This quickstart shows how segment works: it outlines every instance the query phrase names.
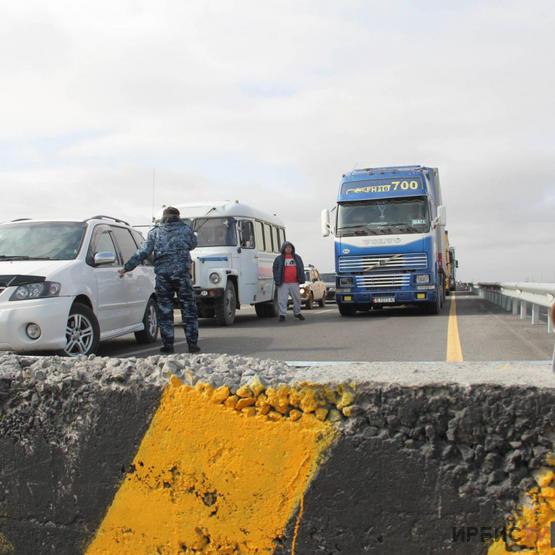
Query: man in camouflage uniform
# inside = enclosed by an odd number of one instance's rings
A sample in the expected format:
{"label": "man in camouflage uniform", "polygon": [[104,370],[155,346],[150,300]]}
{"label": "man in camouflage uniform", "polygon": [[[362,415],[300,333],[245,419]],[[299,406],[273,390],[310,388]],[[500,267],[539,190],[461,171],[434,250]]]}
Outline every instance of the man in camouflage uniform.
{"label": "man in camouflage uniform", "polygon": [[201,351],[196,341],[198,341],[198,326],[197,311],[190,273],[191,259],[189,251],[197,247],[197,239],[190,226],[181,221],[179,211],[173,207],[168,207],[164,210],[161,224],[155,226],[149,233],[145,243],[127,262],[119,272],[121,277],[141,263],[151,254],[153,254],[156,279],[156,289],[158,305],[159,324],[163,345],[159,352],[167,354],[174,352],[173,301],[174,293],[177,293],[181,308],[181,313],[190,354]]}

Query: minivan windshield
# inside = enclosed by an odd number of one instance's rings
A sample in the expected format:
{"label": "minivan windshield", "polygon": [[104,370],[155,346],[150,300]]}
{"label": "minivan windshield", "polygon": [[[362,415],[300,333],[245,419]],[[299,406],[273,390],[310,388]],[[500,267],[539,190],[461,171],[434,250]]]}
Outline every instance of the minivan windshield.
{"label": "minivan windshield", "polygon": [[76,258],[80,249],[86,226],[84,222],[14,222],[0,225],[0,261],[7,260],[34,260],[38,259],[55,260],[68,260]]}
{"label": "minivan windshield", "polygon": [[423,233],[429,231],[430,225],[428,210],[428,203],[426,197],[415,197],[399,199],[384,199],[368,201],[347,202],[339,204],[337,216],[337,233],[342,236],[365,235],[381,235]]}

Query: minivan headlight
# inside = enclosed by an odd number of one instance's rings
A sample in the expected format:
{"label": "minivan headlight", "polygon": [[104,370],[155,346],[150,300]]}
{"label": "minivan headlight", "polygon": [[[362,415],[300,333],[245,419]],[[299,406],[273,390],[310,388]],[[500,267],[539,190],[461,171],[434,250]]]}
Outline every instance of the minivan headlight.
{"label": "minivan headlight", "polygon": [[57,282],[52,282],[46,281],[44,282],[18,286],[10,298],[10,301],[17,301],[41,298],[54,297],[59,296],[61,289],[61,284]]}
{"label": "minivan headlight", "polygon": [[218,284],[221,280],[221,276],[216,272],[212,272],[209,276],[209,280],[214,284]]}

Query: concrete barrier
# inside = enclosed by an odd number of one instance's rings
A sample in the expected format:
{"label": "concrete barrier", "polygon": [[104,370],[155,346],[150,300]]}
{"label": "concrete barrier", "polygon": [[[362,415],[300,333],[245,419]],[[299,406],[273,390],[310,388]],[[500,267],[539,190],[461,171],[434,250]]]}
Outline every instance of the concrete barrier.
{"label": "concrete barrier", "polygon": [[236,357],[182,355],[123,360],[94,358],[77,360],[0,355],[0,554],[175,554],[179,553],[248,554],[382,553],[387,554],[457,553],[463,554],[555,553],[551,533],[555,515],[555,378],[547,364],[491,363],[376,363],[293,369],[281,363]]}

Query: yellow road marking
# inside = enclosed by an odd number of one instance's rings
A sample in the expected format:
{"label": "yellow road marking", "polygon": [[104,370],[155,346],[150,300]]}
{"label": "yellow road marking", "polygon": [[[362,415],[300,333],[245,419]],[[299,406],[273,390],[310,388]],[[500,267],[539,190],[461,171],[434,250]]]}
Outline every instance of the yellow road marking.
{"label": "yellow road marking", "polygon": [[463,362],[463,357],[458,328],[458,324],[456,310],[456,301],[455,294],[451,293],[450,309],[448,325],[447,355],[446,360],[449,362]]}
{"label": "yellow road marking", "polygon": [[328,422],[322,422],[312,415],[306,415],[296,422],[283,418],[276,422],[255,416],[249,417],[212,401],[196,389],[182,384],[174,377],[163,395],[158,409],[133,461],[134,471],[127,474],[86,554],[133,555],[158,553],[164,555],[194,552],[215,555],[242,553],[268,555],[274,552],[276,539],[283,535],[321,461],[321,457],[333,441],[337,430]]}

